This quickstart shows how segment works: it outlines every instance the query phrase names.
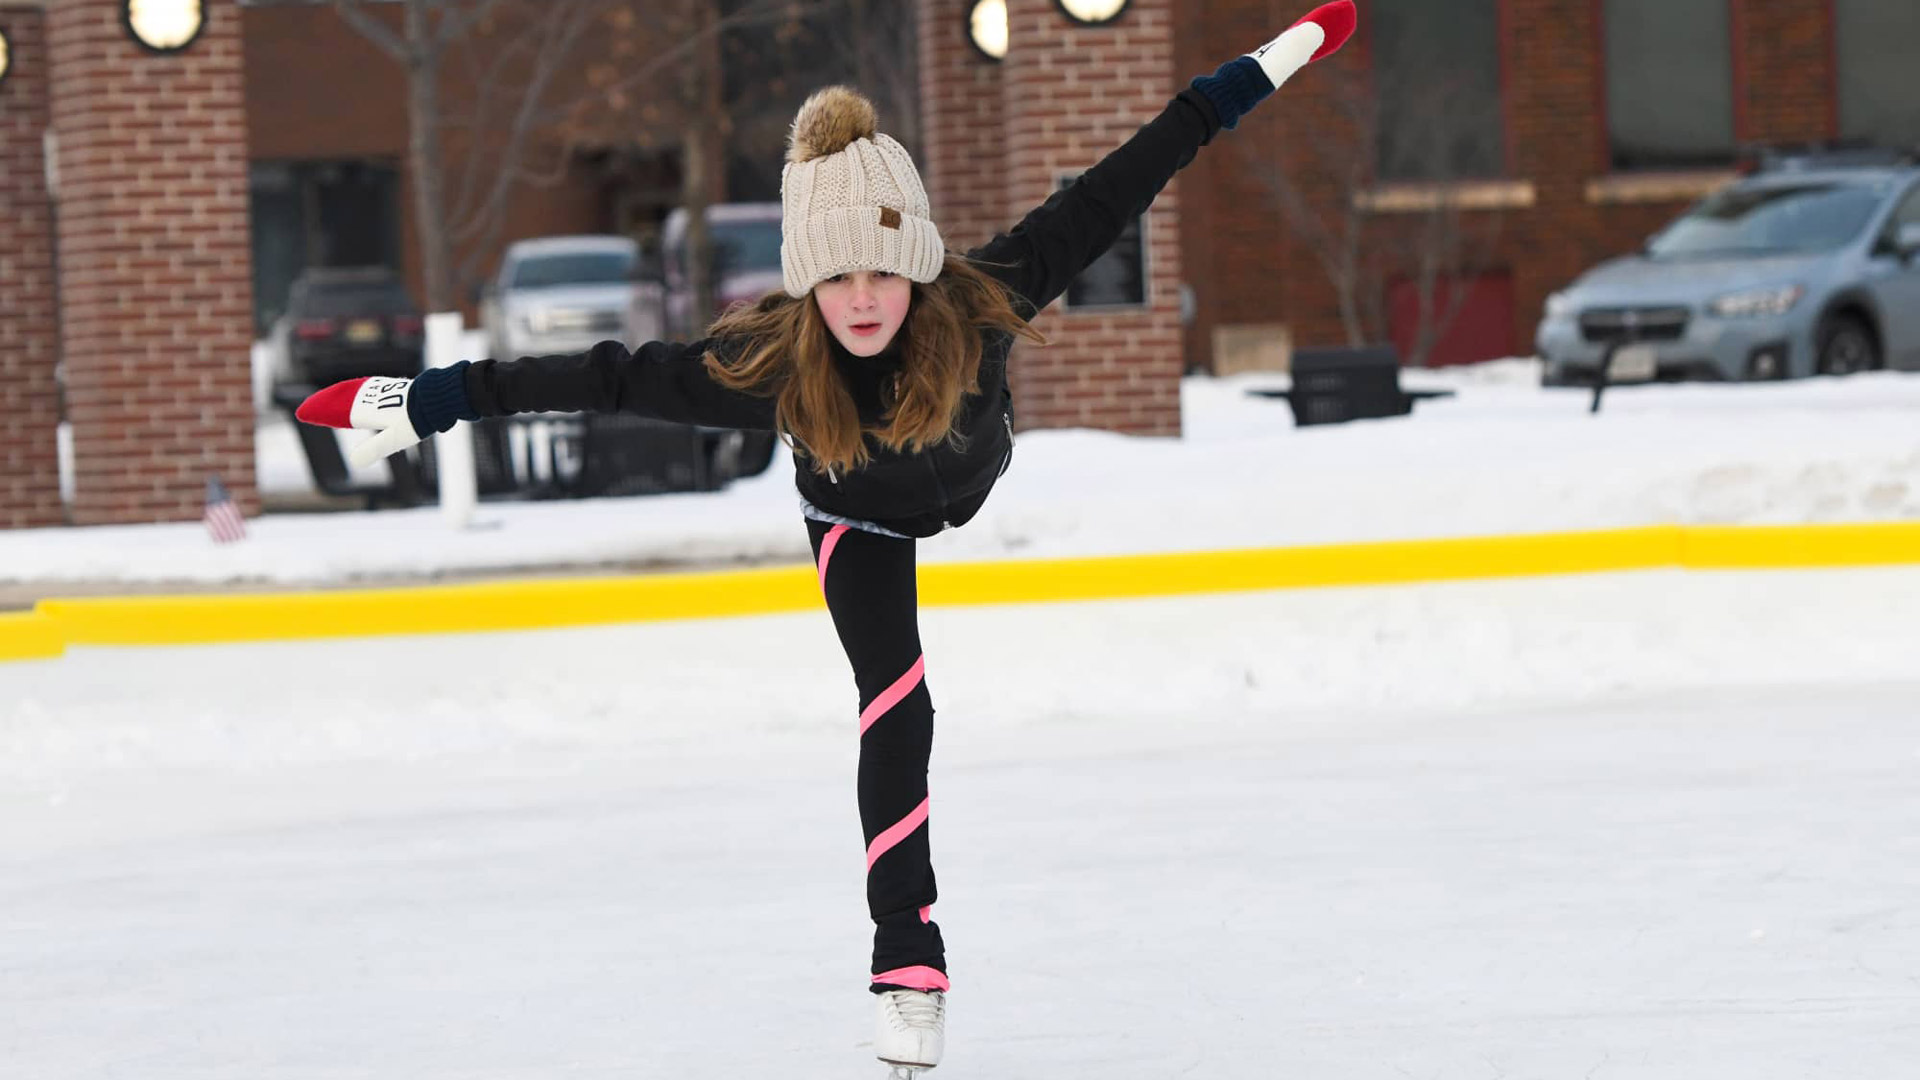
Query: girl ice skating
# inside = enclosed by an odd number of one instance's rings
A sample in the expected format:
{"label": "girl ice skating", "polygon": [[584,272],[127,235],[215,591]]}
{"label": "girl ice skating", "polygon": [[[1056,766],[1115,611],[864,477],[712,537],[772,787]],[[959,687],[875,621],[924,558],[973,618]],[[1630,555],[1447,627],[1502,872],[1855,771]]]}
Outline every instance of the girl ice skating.
{"label": "girl ice skating", "polygon": [[868,983],[877,1000],[876,1056],[908,1073],[940,1063],[949,983],[946,947],[933,911],[937,895],[930,853],[927,777],[935,716],[917,630],[916,540],[969,522],[1011,463],[1013,418],[1006,362],[1016,338],[1040,340],[1027,321],[1054,301],[1204,146],[1305,65],[1340,48],[1355,26],[1352,0],[1339,0],[1316,10],[1256,51],[1191,81],[1151,122],[1007,232],[962,256],[947,252],[915,166],[903,146],[879,131],[873,107],[856,92],[836,86],[813,95],[795,118],[782,184],[784,291],[725,314],[693,343],[650,342],[633,350],[609,340],[582,354],[464,362],[407,379],[362,379],[335,384],[312,395],[297,412],[305,423],[374,430],[352,457],[367,464],[464,420],[540,411],[621,411],[674,421],[775,431],[792,444],[799,498],[823,593],[858,689],[858,801],[866,849],[868,912],[876,927]]}

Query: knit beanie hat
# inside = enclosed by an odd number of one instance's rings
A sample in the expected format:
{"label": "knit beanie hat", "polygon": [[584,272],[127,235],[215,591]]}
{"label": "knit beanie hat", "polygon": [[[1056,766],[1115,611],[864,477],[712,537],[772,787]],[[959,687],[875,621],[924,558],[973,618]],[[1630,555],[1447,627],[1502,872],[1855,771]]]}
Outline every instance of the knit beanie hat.
{"label": "knit beanie hat", "polygon": [[895,139],[877,132],[876,112],[870,101],[847,87],[830,87],[813,94],[800,109],[793,124],[782,182],[782,266],[786,292],[796,298],[806,296],[817,283],[839,274],[860,270],[894,272],[917,282],[932,282],[942,269],[946,248],[932,220],[927,195],[909,154]]}

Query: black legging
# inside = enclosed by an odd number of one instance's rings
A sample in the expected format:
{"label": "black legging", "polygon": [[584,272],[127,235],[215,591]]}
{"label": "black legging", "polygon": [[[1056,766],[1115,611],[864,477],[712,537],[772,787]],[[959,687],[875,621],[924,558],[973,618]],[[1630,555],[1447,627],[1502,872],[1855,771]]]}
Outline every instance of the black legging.
{"label": "black legging", "polygon": [[823,593],[854,674],[860,703],[859,809],[867,847],[867,900],[876,927],[871,984],[875,992],[894,989],[947,990],[943,941],[930,913],[937,892],[930,860],[927,775],[933,732],[933,712],[917,625],[916,542],[808,519],[807,523]]}

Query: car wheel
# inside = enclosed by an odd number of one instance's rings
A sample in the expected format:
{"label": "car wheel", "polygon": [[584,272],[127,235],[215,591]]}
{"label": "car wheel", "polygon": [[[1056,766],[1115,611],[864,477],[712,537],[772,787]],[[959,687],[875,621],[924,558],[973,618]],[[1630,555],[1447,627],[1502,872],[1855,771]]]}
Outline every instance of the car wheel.
{"label": "car wheel", "polygon": [[1868,326],[1857,317],[1843,315],[1828,321],[1819,333],[1816,370],[1819,374],[1841,376],[1877,369],[1880,365],[1878,346]]}

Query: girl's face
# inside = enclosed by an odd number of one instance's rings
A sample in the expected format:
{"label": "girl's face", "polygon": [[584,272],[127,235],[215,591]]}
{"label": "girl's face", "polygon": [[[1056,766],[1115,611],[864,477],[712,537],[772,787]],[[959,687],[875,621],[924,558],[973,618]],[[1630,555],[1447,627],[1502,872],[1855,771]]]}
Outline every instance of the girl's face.
{"label": "girl's face", "polygon": [[863,357],[873,356],[886,349],[903,323],[911,304],[912,286],[908,278],[890,272],[861,270],[835,276],[815,285],[813,293],[823,317],[837,340],[853,355]]}

